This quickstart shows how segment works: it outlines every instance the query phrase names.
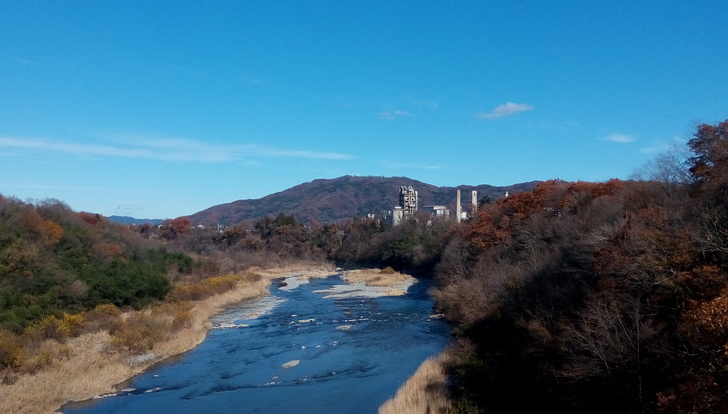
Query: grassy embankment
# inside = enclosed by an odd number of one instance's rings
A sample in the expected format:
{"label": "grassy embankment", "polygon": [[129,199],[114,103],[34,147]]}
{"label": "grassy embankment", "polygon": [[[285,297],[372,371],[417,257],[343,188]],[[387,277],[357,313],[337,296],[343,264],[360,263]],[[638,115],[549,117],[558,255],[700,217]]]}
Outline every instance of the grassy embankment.
{"label": "grassy embankment", "polygon": [[383,404],[378,410],[378,414],[405,414],[446,413],[453,412],[452,404],[448,398],[446,367],[450,356],[449,352],[445,351],[424,361],[413,375],[400,387],[395,396]]}
{"label": "grassy embankment", "polygon": [[211,327],[210,318],[228,306],[242,300],[267,294],[271,279],[293,274],[321,277],[335,273],[332,267],[320,267],[305,271],[288,268],[250,271],[242,275],[234,275],[211,278],[200,284],[176,286],[168,300],[140,311],[122,312],[112,306],[100,307],[84,314],[83,334],[61,340],[47,339],[41,344],[37,359],[45,358],[49,361],[30,371],[20,374],[0,385],[0,413],[37,413],[52,412],[68,401],[82,400],[114,391],[114,386],[143,371],[155,363],[174,355],[186,352],[202,342]]}

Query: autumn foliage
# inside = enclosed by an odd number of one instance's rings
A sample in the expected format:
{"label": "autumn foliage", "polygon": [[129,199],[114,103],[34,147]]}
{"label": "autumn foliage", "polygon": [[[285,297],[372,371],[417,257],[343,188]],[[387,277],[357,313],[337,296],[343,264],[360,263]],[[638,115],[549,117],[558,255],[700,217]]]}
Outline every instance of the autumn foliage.
{"label": "autumn foliage", "polygon": [[480,412],[519,412],[529,410],[533,400],[545,411],[565,413],[595,412],[600,413],[723,413],[728,405],[728,269],[726,193],[728,186],[728,122],[716,126],[702,125],[689,144],[695,156],[687,160],[692,179],[665,192],[662,182],[610,180],[602,183],[550,181],[539,184],[532,192],[515,194],[486,206],[449,241],[438,264],[437,304],[456,325],[461,351],[457,363],[450,368],[454,381],[453,394],[460,404]]}
{"label": "autumn foliage", "polygon": [[33,204],[0,196],[0,330],[6,329],[19,334],[43,321],[53,326],[51,322],[104,304],[139,308],[164,297],[172,287],[167,276],[172,272],[190,272],[192,259],[183,254],[170,252],[160,246],[140,238],[125,227],[111,224],[104,216],[85,212],[75,213],[58,200],[46,200]]}

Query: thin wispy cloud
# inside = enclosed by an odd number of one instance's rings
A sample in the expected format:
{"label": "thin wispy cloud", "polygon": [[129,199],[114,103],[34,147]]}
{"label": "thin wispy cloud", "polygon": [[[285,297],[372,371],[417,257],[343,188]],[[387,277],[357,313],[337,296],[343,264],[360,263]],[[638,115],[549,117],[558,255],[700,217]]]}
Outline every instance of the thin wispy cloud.
{"label": "thin wispy cloud", "polygon": [[522,103],[506,102],[508,103],[499,105],[495,108],[489,112],[482,112],[476,113],[475,117],[482,119],[494,119],[508,116],[513,115],[517,113],[534,110],[536,108],[532,105]]}
{"label": "thin wispy cloud", "polygon": [[619,143],[631,143],[635,141],[635,137],[632,135],[625,134],[619,133],[613,133],[608,135],[604,138],[604,139],[610,142]]}
{"label": "thin wispy cloud", "polygon": [[379,112],[379,116],[381,119],[388,120],[394,120],[403,117],[408,117],[413,115],[410,112],[402,110],[397,110],[393,111],[383,111]]}
{"label": "thin wispy cloud", "polygon": [[36,139],[5,137],[0,137],[0,147],[33,150],[49,152],[64,153],[76,155],[97,155],[136,158],[157,158],[153,152],[149,150],[141,148],[123,148],[105,145],[83,144],[73,143],[47,139]]}
{"label": "thin wispy cloud", "polygon": [[184,162],[204,162],[211,163],[236,161],[252,157],[302,158],[340,160],[354,158],[349,154],[269,147],[251,144],[235,145],[222,145],[211,143],[177,138],[137,135],[131,135],[113,144],[93,144],[68,142],[46,138],[23,138],[0,136],[0,148],[7,148],[60,153],[78,156],[105,156],[126,158]]}
{"label": "thin wispy cloud", "polygon": [[139,158],[150,158],[168,161],[222,162],[233,161],[236,159],[236,153],[228,147],[199,141],[156,135],[140,135],[129,135],[117,137],[118,145],[132,147],[139,151],[143,151],[145,155]]}
{"label": "thin wispy cloud", "polygon": [[274,157],[310,158],[315,159],[322,159],[341,160],[354,158],[352,155],[346,154],[330,152],[320,152],[301,150],[292,150],[276,148],[251,145],[239,147],[245,155],[253,156]]}

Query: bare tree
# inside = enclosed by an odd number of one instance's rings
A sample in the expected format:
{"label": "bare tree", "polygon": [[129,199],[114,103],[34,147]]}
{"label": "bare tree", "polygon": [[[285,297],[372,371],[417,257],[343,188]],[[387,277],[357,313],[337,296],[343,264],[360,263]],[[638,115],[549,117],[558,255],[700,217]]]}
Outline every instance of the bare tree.
{"label": "bare tree", "polygon": [[693,177],[691,173],[687,162],[689,158],[689,151],[683,146],[675,144],[670,150],[659,154],[654,158],[638,169],[631,176],[631,178],[644,181],[654,181],[660,183],[663,190],[670,199],[682,188],[694,181]]}

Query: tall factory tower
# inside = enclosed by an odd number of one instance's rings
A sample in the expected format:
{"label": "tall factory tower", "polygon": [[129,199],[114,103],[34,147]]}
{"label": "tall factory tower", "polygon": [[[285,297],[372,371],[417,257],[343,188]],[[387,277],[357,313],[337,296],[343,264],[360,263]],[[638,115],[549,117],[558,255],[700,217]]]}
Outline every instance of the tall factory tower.
{"label": "tall factory tower", "polygon": [[418,194],[412,186],[400,186],[400,201],[399,206],[396,206],[393,212],[393,224],[396,225],[400,224],[404,218],[409,218],[414,216],[418,210]]}

